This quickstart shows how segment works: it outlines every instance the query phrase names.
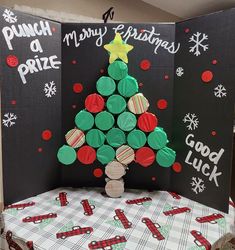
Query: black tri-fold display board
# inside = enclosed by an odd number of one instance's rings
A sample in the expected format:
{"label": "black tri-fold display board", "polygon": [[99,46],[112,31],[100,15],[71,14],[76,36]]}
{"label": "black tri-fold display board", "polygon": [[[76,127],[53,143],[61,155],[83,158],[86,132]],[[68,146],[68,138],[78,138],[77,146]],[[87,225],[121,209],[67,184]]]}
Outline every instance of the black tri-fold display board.
{"label": "black tri-fold display board", "polygon": [[[97,92],[97,81],[103,76],[108,76],[109,59],[111,55],[103,46],[112,43],[116,33],[120,33],[124,44],[132,45],[133,49],[128,53],[128,74],[138,81],[138,92],[143,94],[149,103],[148,112],[157,116],[157,128],[163,128],[169,138],[166,146],[176,151],[176,158],[171,166],[164,166],[154,159],[153,164],[146,164],[150,159],[144,160],[145,154],[151,158],[149,138],[150,133],[145,133],[146,141],[142,146],[145,150],[130,164],[124,178],[125,188],[172,191],[227,213],[230,191],[232,155],[234,88],[235,76],[233,72],[235,65],[234,55],[235,51],[235,10],[233,9],[212,14],[177,23],[163,23],[140,24],[121,23],[109,24],[59,23],[25,14],[10,9],[0,8],[1,41],[0,39],[0,61],[2,139],[3,178],[4,200],[6,205],[60,186],[85,187],[105,187],[105,165],[96,158],[98,149],[93,152],[95,157],[91,164],[85,164],[79,161],[79,152],[77,161],[69,165],[62,165],[57,158],[57,152],[62,145],[67,145],[66,133],[76,127],[75,119],[78,113],[87,109],[87,97]],[[108,97],[104,97],[104,110],[106,109]],[[106,145],[108,131],[103,132]],[[132,131],[124,132],[126,138]],[[114,128],[118,128],[118,123],[114,122]],[[134,149],[135,157],[139,149]],[[84,146],[88,143],[85,136]],[[130,98],[124,98],[126,102]]]}

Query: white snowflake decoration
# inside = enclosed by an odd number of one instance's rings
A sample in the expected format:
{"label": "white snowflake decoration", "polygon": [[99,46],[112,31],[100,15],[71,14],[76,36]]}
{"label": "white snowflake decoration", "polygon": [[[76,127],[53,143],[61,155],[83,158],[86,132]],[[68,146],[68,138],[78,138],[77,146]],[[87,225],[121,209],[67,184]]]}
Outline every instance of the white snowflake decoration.
{"label": "white snowflake decoration", "polygon": [[52,81],[48,84],[47,82],[44,86],[44,90],[45,94],[46,97],[51,98],[54,94],[55,96],[57,89],[56,91],[56,86],[54,82],[55,81]]}
{"label": "white snowflake decoration", "polygon": [[176,70],[176,74],[179,78],[180,77],[184,74],[184,69],[182,67],[178,67]]}
{"label": "white snowflake decoration", "polygon": [[214,95],[219,98],[226,97],[227,94],[226,89],[222,84],[219,84],[218,86],[214,88]]}
{"label": "white snowflake decoration", "polygon": [[199,121],[197,117],[193,112],[193,114],[189,113],[187,114],[186,114],[183,120],[184,123],[188,123],[187,127],[189,131],[190,130],[195,130],[197,127],[198,129]]}
{"label": "white snowflake decoration", "polygon": [[197,32],[191,36],[189,40],[189,42],[193,42],[194,44],[195,45],[191,46],[189,51],[190,53],[194,53],[195,57],[196,56],[202,55],[201,54],[200,48],[201,49],[204,51],[206,51],[207,50],[209,45],[207,44],[203,44],[203,41],[208,40],[208,34],[207,36],[204,32],[203,34],[199,32]]}
{"label": "white snowflake decoration", "polygon": [[196,194],[200,193],[204,191],[206,187],[205,188],[204,182],[201,178],[197,177],[192,177],[192,180],[191,184],[193,192],[197,193]]}
{"label": "white snowflake decoration", "polygon": [[16,23],[17,21],[17,17],[11,10],[7,9],[5,9],[3,15],[2,15],[4,18],[6,22],[11,23]]}
{"label": "white snowflake decoration", "polygon": [[2,121],[3,125],[7,127],[10,127],[14,125],[16,120],[17,120],[17,116],[13,113],[8,113],[4,114],[4,117]]}

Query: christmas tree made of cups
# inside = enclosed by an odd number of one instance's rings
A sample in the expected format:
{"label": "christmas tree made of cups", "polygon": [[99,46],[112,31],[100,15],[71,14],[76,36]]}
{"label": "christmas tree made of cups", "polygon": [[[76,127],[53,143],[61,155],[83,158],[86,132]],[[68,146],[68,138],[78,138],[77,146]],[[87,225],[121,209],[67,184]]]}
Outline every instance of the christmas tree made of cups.
{"label": "christmas tree made of cups", "polygon": [[168,142],[167,135],[162,128],[158,127],[158,121],[155,115],[147,111],[149,106],[149,103],[142,93],[139,93],[138,84],[136,79],[128,74],[128,62],[127,53],[134,47],[123,42],[120,34],[116,33],[114,40],[109,44],[103,46],[109,53],[109,57],[108,76],[103,76],[99,78],[96,84],[97,93],[89,94],[85,100],[85,109],[78,112],[75,118],[75,125],[77,126],[66,133],[65,138],[68,145],[63,145],[58,151],[57,155],[58,159],[62,164],[67,165],[74,163],[76,159],[83,164],[90,165],[96,160],[105,165],[106,183],[105,190],[108,196],[113,197],[120,197],[124,191],[124,182],[122,178],[126,173],[128,164],[134,161],[146,168],[156,162],[162,167],[169,167],[174,163],[176,155],[175,151],[166,146]]}

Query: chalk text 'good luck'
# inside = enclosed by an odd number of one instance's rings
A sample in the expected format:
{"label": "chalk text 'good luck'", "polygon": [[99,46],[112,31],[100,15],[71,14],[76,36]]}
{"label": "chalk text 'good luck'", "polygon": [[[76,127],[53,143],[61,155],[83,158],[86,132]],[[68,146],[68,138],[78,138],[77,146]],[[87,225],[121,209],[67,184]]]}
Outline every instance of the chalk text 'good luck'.
{"label": "chalk text 'good luck'", "polygon": [[205,158],[208,157],[209,161],[214,165],[213,167],[206,163],[203,163],[203,160],[193,157],[193,152],[191,149],[188,153],[186,157],[185,162],[186,163],[193,166],[198,172],[201,171],[201,173],[209,178],[209,182],[213,180],[216,186],[219,187],[218,181],[217,178],[218,177],[223,174],[221,173],[223,172],[218,172],[217,173],[218,169],[217,165],[222,156],[224,152],[224,149],[222,148],[217,152],[212,152],[208,146],[203,144],[202,142],[194,140],[194,136],[193,134],[189,134],[186,138],[185,143],[186,141],[186,144],[197,152],[201,154],[201,156]]}

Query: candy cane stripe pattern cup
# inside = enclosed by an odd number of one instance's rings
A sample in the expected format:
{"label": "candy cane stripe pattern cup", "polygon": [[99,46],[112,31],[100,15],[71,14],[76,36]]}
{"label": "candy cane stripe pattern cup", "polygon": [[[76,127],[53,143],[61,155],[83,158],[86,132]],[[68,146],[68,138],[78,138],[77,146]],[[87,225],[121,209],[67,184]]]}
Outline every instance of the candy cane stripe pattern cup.
{"label": "candy cane stripe pattern cup", "polygon": [[147,111],[149,107],[149,103],[148,100],[144,97],[142,93],[139,93],[135,95],[130,98],[128,102],[128,108],[132,113],[137,114],[141,114]]}
{"label": "candy cane stripe pattern cup", "polygon": [[84,133],[80,130],[75,128],[76,129],[72,129],[66,133],[65,137],[67,144],[74,148],[77,148],[81,146],[85,143],[85,137]]}
{"label": "candy cane stripe pattern cup", "polygon": [[134,150],[130,147],[127,145],[123,145],[117,149],[116,152],[116,159],[121,163],[125,165],[126,165],[132,162],[133,160],[134,162],[135,155]]}

